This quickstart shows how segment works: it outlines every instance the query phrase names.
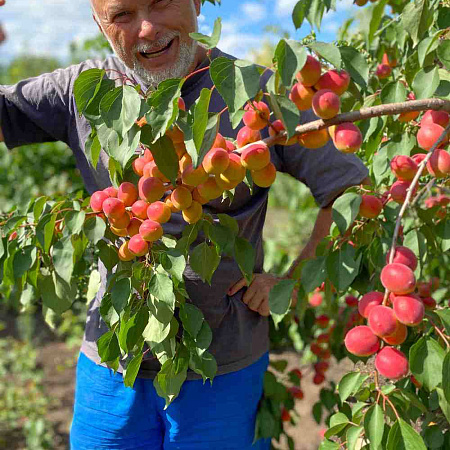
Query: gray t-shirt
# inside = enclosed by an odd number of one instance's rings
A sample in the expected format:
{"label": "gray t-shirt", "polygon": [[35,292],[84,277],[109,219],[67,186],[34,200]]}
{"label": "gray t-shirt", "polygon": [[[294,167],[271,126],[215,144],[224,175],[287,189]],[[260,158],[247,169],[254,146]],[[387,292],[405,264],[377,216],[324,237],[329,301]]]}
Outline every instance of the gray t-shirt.
{"label": "gray t-shirt", "polygon": [[[91,167],[85,153],[85,142],[90,130],[90,124],[78,114],[73,94],[74,81],[82,71],[92,68],[112,69],[120,71],[144,83],[124,66],[118,58],[112,56],[104,60],[91,60],[30,79],[25,80],[13,86],[0,86],[0,123],[7,147],[11,149],[26,144],[54,141],[64,141],[72,150],[88,193],[110,186],[107,156],[102,150],[96,171]],[[255,362],[269,349],[268,328],[268,319],[249,309],[242,301],[244,289],[232,296],[227,295],[228,288],[243,277],[234,259],[223,257],[214,275],[211,286],[202,282],[200,278],[188,265],[184,274],[186,288],[192,302],[202,310],[213,332],[213,340],[209,350],[216,357],[219,375],[241,369]],[[368,175],[367,169],[357,157],[338,152],[330,141],[325,147],[315,150],[309,150],[298,146],[272,146],[270,156],[278,171],[288,173],[308,186],[318,204],[322,207],[326,206],[348,187],[359,183]],[[263,267],[262,231],[265,219],[269,189],[256,188],[251,196],[247,187],[242,183],[237,187],[233,203],[216,199],[204,206],[207,213],[227,213],[238,221],[241,235],[250,241],[256,250],[256,273],[261,272]],[[81,349],[90,359],[100,364],[96,341],[108,329],[99,314],[99,306],[106,287],[107,271],[99,260],[102,285],[96,297],[89,306],[84,338]],[[194,103],[203,88],[211,88],[213,84],[207,70],[188,79],[182,88],[182,96],[188,108]],[[159,364],[149,352],[143,362],[138,377],[153,378],[159,369]],[[185,224],[180,213],[175,213],[165,227],[165,232],[179,237]],[[225,136],[235,138],[238,130],[232,130],[227,114],[223,114],[220,124],[220,132]],[[215,89],[212,95],[210,111],[220,112],[226,106]],[[308,122],[317,118],[309,111],[302,114],[301,123]],[[233,57],[216,50],[212,54],[212,58],[219,56]],[[196,373],[188,372],[188,379],[200,378]]]}

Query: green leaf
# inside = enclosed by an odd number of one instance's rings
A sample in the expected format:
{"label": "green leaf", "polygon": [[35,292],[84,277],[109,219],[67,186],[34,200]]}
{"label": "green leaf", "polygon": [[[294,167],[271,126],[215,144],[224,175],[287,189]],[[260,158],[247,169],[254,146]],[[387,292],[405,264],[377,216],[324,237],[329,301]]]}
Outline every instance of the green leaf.
{"label": "green leaf", "polygon": [[173,277],[179,281],[183,281],[183,274],[186,267],[186,259],[184,255],[177,249],[173,248],[173,249],[168,250],[161,255],[161,262],[166,272],[173,276]]}
{"label": "green leaf", "polygon": [[440,79],[439,74],[438,67],[433,66],[429,66],[422,69],[418,72],[414,78],[412,85],[413,90],[417,99],[423,99],[432,97],[440,83]]}
{"label": "green leaf", "polygon": [[67,227],[71,232],[73,234],[77,234],[81,232],[82,231],[86,215],[87,214],[83,211],[70,211],[65,215],[64,220]]}
{"label": "green leaf", "polygon": [[411,371],[417,379],[420,382],[429,390],[431,391],[437,387],[442,381],[442,375],[443,361],[445,356],[445,352],[436,340],[424,336],[417,341],[410,349],[409,354],[409,361]]}
{"label": "green leaf", "polygon": [[445,356],[443,364],[442,377],[442,387],[445,398],[449,404],[450,402],[450,352],[448,352]]}
{"label": "green leaf", "polygon": [[318,449],[319,450],[338,450],[340,449],[340,445],[337,443],[326,439],[322,441],[321,442]]}
{"label": "green leaf", "polygon": [[278,324],[290,310],[291,300],[292,294],[297,280],[289,279],[284,280],[280,280],[270,291],[269,296],[269,302],[270,312],[273,318],[276,328]]}
{"label": "green leaf", "polygon": [[110,293],[107,293],[102,297],[99,309],[100,314],[103,320],[108,326],[110,328],[119,321],[119,316],[115,310],[112,304],[111,297]]}
{"label": "green leaf", "polygon": [[407,92],[404,84],[398,81],[394,81],[386,84],[382,89],[380,95],[381,100],[383,104],[391,103],[404,102],[406,98]]}
{"label": "green leaf", "polygon": [[401,16],[401,28],[405,30],[411,37],[415,47],[425,33],[427,33],[433,21],[433,12],[429,6],[429,0],[416,0],[406,4]]}
{"label": "green leaf", "polygon": [[[34,264],[36,262],[37,254],[37,248],[33,245],[29,245],[19,249],[13,256],[13,268],[14,278],[17,279],[21,278]],[[2,242],[1,238],[0,242]]]}
{"label": "green leaf", "polygon": [[309,44],[308,43],[308,47],[321,57],[333,65],[334,65],[337,70],[340,70],[342,62],[341,54],[338,47],[336,45],[318,41],[316,41]]}
{"label": "green leaf", "polygon": [[240,269],[246,280],[249,285],[252,280],[255,262],[256,255],[255,250],[251,244],[245,239],[240,237],[236,237],[235,241],[234,254],[235,259],[238,264]]}
{"label": "green leaf", "polygon": [[222,26],[221,22],[221,18],[217,18],[214,23],[213,33],[212,33],[211,37],[200,33],[190,33],[189,36],[193,39],[201,43],[204,48],[211,49],[216,47],[220,39],[221,32]]}
{"label": "green leaf", "polygon": [[62,279],[68,283],[70,283],[74,267],[74,250],[70,236],[68,236],[56,242],[53,246],[52,252],[54,267],[56,272]]}
{"label": "green leaf", "polygon": [[347,289],[355,279],[359,272],[362,257],[361,253],[357,258],[355,248],[347,244],[345,244],[339,249],[330,253],[327,257],[327,273],[330,280],[337,290],[342,291]]}
{"label": "green leaf", "polygon": [[110,271],[116,266],[119,261],[117,250],[113,245],[107,244],[105,241],[101,240],[97,244],[99,251],[99,256],[106,268]]}
{"label": "green leaf", "polygon": [[346,434],[347,440],[347,450],[355,450],[358,443],[358,441],[364,428],[363,426],[356,426],[358,427],[353,427],[349,428]]}
{"label": "green leaf", "polygon": [[86,236],[93,244],[97,244],[105,235],[106,227],[104,220],[96,216],[97,217],[92,217],[86,220],[83,227],[83,230]]}
{"label": "green leaf", "polygon": [[46,214],[41,218],[36,227],[36,236],[41,246],[45,253],[48,253],[53,239],[57,214]]}
{"label": "green leaf", "polygon": [[341,234],[344,234],[353,222],[359,212],[359,208],[362,200],[361,196],[355,193],[346,193],[338,198],[333,204],[332,211],[332,216],[333,220],[336,224]]}
{"label": "green leaf", "polygon": [[98,354],[101,358],[101,362],[108,362],[114,360],[120,356],[120,350],[118,340],[116,335],[114,331],[110,330],[101,336],[97,341]]}
{"label": "green leaf", "polygon": [[418,433],[408,424],[401,418],[399,418],[392,427],[389,433],[388,437],[387,446],[386,445],[387,450],[426,450],[426,447],[422,439]]}
{"label": "green leaf", "polygon": [[444,221],[440,221],[435,228],[436,239],[441,248],[442,252],[447,252],[450,248],[450,220],[446,220]]}
{"label": "green leaf", "polygon": [[208,114],[209,112],[209,108],[212,91],[209,89],[205,88],[201,90],[201,91],[197,101],[195,105],[194,112],[193,137],[194,142],[198,155],[201,148],[207,126],[209,118]]}
{"label": "green leaf", "polygon": [[348,417],[344,414],[340,412],[333,414],[330,419],[330,427],[325,433],[325,438],[329,438],[339,433],[348,425],[349,421]]}
{"label": "green leaf", "polygon": [[217,253],[216,248],[209,246],[205,241],[195,247],[189,257],[189,263],[191,267],[201,278],[203,282],[207,282],[211,285],[211,280],[214,273],[216,269],[220,262],[220,257]]}
{"label": "green leaf", "polygon": [[79,75],[75,81],[74,86],[74,95],[78,110],[81,115],[87,107],[92,101],[95,95],[99,91],[102,80],[106,73],[104,70],[96,69],[90,69],[85,71],[84,71]]}
{"label": "green leaf", "polygon": [[173,282],[167,274],[157,272],[153,274],[150,280],[148,285],[148,289],[149,293],[153,295],[157,299],[170,305],[172,305],[174,300],[173,286]]}
{"label": "green leaf", "polygon": [[111,289],[111,298],[112,304],[114,308],[119,315],[124,309],[128,303],[131,295],[131,280],[128,278],[123,278],[118,281],[117,280]]}
{"label": "green leaf", "polygon": [[312,292],[315,288],[320,286],[325,280],[327,276],[326,263],[326,256],[320,256],[316,258],[306,261],[302,269],[301,276],[301,284],[305,292],[308,293]]}
{"label": "green leaf", "polygon": [[369,75],[369,67],[366,60],[362,54],[352,47],[344,46],[339,48],[341,54],[342,60],[344,67],[349,73],[353,81],[364,89],[366,88],[367,83]]}
{"label": "green leaf", "polygon": [[150,315],[147,326],[145,328],[142,334],[145,341],[152,350],[156,345],[161,343],[171,334],[171,330],[174,325],[173,319],[167,322],[168,323],[163,323],[157,319],[154,315]]}
{"label": "green leaf", "polygon": [[58,295],[56,291],[55,281],[52,276],[43,276],[41,273],[38,277],[38,287],[40,295],[42,299],[43,304],[54,311],[58,314],[62,314],[62,313],[70,308],[72,304],[72,300],[70,297],[62,296]]}
{"label": "green leaf", "polygon": [[302,26],[304,20],[307,16],[311,3],[312,0],[301,0],[296,3],[292,13],[292,18],[295,28],[298,29]]}
{"label": "green leaf", "polygon": [[288,135],[288,139],[294,135],[296,131],[296,127],[299,125],[300,115],[298,108],[288,98],[283,95],[278,95],[271,93],[270,96],[270,102],[275,115],[278,119],[282,121]]}
{"label": "green leaf", "polygon": [[232,115],[243,106],[246,101],[255,97],[260,89],[260,76],[257,66],[246,61],[240,60],[231,60],[224,57],[220,57],[213,60],[210,67],[210,75],[217,90],[228,106],[230,115]]}
{"label": "green leaf", "polygon": [[368,378],[368,375],[365,375],[359,372],[350,372],[343,377],[339,383],[337,390],[338,390],[341,402],[344,402],[349,396],[357,393],[363,384]]}
{"label": "green leaf", "polygon": [[446,400],[445,395],[442,389],[436,387],[436,391],[438,395],[439,403],[439,407],[440,407],[448,422],[450,422],[450,403]]}
{"label": "green leaf", "polygon": [[204,320],[204,316],[200,309],[193,305],[194,304],[186,303],[180,307],[180,318],[182,322],[184,329],[190,334],[193,339],[195,339],[200,331]]}
{"label": "green leaf", "polygon": [[95,297],[100,288],[101,284],[101,279],[100,274],[97,270],[93,270],[90,275],[89,280],[88,287],[86,295],[86,299],[89,304]]}
{"label": "green leaf", "polygon": [[306,61],[307,56],[305,48],[298,42],[293,40],[281,39],[275,49],[274,58],[277,64],[277,68],[285,87],[291,87],[295,79],[295,75],[302,69]]}
{"label": "green leaf", "polygon": [[157,167],[172,183],[175,187],[179,168],[179,160],[172,141],[170,138],[164,135],[155,142],[147,144],[150,149]]}
{"label": "green leaf", "polygon": [[439,44],[437,48],[437,55],[440,60],[447,70],[450,70],[450,40],[446,39],[448,40],[443,40],[439,42]]}
{"label": "green leaf", "polygon": [[199,355],[195,353],[191,353],[191,355],[189,363],[189,367],[195,372],[202,376],[204,383],[207,379],[211,379],[211,383],[217,372],[217,364],[216,360],[212,354],[208,352],[204,352],[203,354]]}
{"label": "green leaf", "polygon": [[367,438],[370,443],[370,450],[381,450],[381,444],[383,436],[384,430],[384,414],[382,409],[377,403],[368,409],[365,415],[364,420],[364,425],[365,433]]}
{"label": "green leaf", "polygon": [[384,14],[385,6],[388,0],[378,0],[375,5],[372,6],[371,17],[370,21],[368,37],[368,41],[369,45],[373,42],[373,39],[380,26],[382,19]]}
{"label": "green leaf", "polygon": [[222,226],[226,227],[232,231],[235,236],[239,233],[239,226],[237,220],[226,214],[217,214],[219,221]]}
{"label": "green leaf", "polygon": [[42,196],[37,199],[36,200],[33,207],[33,215],[36,222],[40,220],[42,214],[44,209],[44,207],[48,199],[46,196]]}
{"label": "green leaf", "polygon": [[440,318],[446,330],[446,332],[449,336],[450,332],[450,309],[440,309],[435,311],[437,315],[439,315]]}
{"label": "green leaf", "polygon": [[134,347],[142,336],[144,331],[148,324],[149,320],[149,310],[144,306],[126,322],[122,321],[120,325],[119,337],[119,343],[121,348],[127,353],[132,352]]}
{"label": "green leaf", "polygon": [[125,386],[132,388],[139,371],[142,362],[143,356],[142,352],[138,355],[134,356],[132,360],[128,363],[124,371],[124,379],[123,381]]}

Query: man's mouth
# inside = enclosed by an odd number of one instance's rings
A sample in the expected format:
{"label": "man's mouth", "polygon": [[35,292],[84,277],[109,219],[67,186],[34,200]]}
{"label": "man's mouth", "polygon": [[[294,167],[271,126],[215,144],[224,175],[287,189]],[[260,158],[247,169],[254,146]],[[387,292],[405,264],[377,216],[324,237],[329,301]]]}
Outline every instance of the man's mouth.
{"label": "man's mouth", "polygon": [[172,45],[174,41],[174,39],[172,39],[165,47],[156,51],[150,51],[140,52],[140,55],[145,58],[148,59],[152,59],[157,57],[169,50]]}

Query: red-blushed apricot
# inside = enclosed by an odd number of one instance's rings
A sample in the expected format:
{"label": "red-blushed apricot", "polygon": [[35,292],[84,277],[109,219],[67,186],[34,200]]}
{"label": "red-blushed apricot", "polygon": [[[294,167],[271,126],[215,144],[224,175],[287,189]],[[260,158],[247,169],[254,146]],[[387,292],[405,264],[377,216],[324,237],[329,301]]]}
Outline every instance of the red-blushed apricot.
{"label": "red-blushed apricot", "polygon": [[218,132],[211,147],[212,148],[222,148],[226,150],[227,150],[227,146],[226,142],[227,142],[225,138],[219,133]]}
{"label": "red-blushed apricot", "polygon": [[240,155],[233,153],[229,153],[229,164],[227,168],[224,172],[219,175],[219,178],[226,182],[241,182],[245,177],[246,173],[246,169],[242,166],[241,159]]}
{"label": "red-blushed apricot", "polygon": [[331,352],[329,348],[325,348],[327,349],[322,349],[318,356],[320,359],[325,360],[329,360],[331,357]]}
{"label": "red-blushed apricot", "polygon": [[320,328],[327,328],[328,325],[330,321],[330,319],[327,315],[323,314],[318,316],[317,316],[315,320],[315,324]]}
{"label": "red-blushed apricot", "polygon": [[253,182],[258,186],[263,188],[267,188],[271,186],[275,182],[276,176],[276,167],[271,162],[260,170],[251,170],[251,174]]}
{"label": "red-blushed apricot", "polygon": [[298,136],[298,142],[304,147],[308,149],[315,149],[323,147],[329,141],[329,137],[328,133],[326,129],[321,130],[308,132],[302,134]]}
{"label": "red-blushed apricot", "polygon": [[259,131],[253,130],[248,127],[244,126],[238,132],[236,142],[237,140],[237,147],[239,148],[243,147],[248,144],[261,140],[261,135]]}
{"label": "red-blushed apricot", "polygon": [[433,292],[437,290],[438,289],[440,285],[440,278],[435,276],[431,278],[431,288]]}
{"label": "red-blushed apricot", "polygon": [[90,199],[90,205],[91,209],[95,212],[101,212],[103,209],[102,205],[105,200],[109,198],[108,194],[103,191],[97,191],[92,194],[92,195]]}
{"label": "red-blushed apricot", "polygon": [[381,282],[385,288],[397,295],[401,295],[408,294],[414,291],[416,284],[414,273],[408,266],[397,263],[387,264],[382,270],[380,277]]}
{"label": "red-blushed apricot", "polygon": [[261,101],[259,102],[252,101],[251,105],[247,103],[244,108],[245,112],[242,119],[245,125],[250,128],[254,130],[261,130],[266,127],[269,121],[270,115],[270,111],[268,105]]}
{"label": "red-blushed apricot", "polygon": [[300,388],[296,386],[293,386],[288,389],[288,390],[292,396],[296,399],[302,400],[304,397],[304,392]]}
{"label": "red-blushed apricot", "polygon": [[158,178],[162,180],[164,182],[168,182],[169,180],[160,170],[157,166],[155,161],[149,161],[144,167],[143,171],[143,175],[145,178],[152,177]]}
{"label": "red-blushed apricot", "polygon": [[432,124],[437,124],[444,128],[449,124],[449,117],[450,117],[448,113],[444,111],[437,111],[429,110],[424,113],[424,114],[420,122],[420,127]]}
{"label": "red-blushed apricot", "polygon": [[315,92],[312,88],[304,86],[302,83],[297,83],[293,85],[291,90],[289,94],[289,98],[296,106],[298,110],[302,111],[306,111],[311,108],[312,104],[312,100]]}
{"label": "red-blushed apricot", "polygon": [[173,204],[177,209],[182,210],[190,207],[192,202],[192,197],[191,193],[187,188],[182,186],[178,186],[172,193],[171,196],[171,200]]}
{"label": "red-blushed apricot", "polygon": [[339,71],[335,70],[330,70],[321,75],[318,81],[314,86],[316,90],[326,89],[330,89],[338,95],[342,95],[348,88],[350,81],[350,75],[344,70]]}
{"label": "red-blushed apricot", "polygon": [[323,383],[325,380],[325,375],[322,373],[315,373],[314,377],[313,378],[313,382],[315,385],[319,385]]}
{"label": "red-blushed apricot", "polygon": [[394,333],[391,335],[383,337],[383,341],[390,345],[400,345],[406,340],[407,336],[408,333],[407,328],[403,323],[399,322],[397,322],[397,327]]}
{"label": "red-blushed apricot", "polygon": [[118,251],[118,255],[120,260],[123,261],[130,261],[134,259],[135,255],[131,253],[128,247],[129,243],[129,241],[125,241],[121,246]]}
{"label": "red-blushed apricot", "polygon": [[232,141],[228,140],[224,141],[226,142],[226,149],[230,152],[234,151],[236,148],[236,147]]}
{"label": "red-blushed apricot", "polygon": [[328,131],[333,134],[332,137],[335,147],[340,151],[344,153],[354,153],[358,151],[361,147],[363,140],[361,132],[359,128],[351,122],[347,122],[328,128]]}
{"label": "red-blushed apricot", "polygon": [[143,175],[143,170],[144,166],[150,161],[148,161],[142,157],[139,157],[133,161],[132,164],[133,171],[138,175],[141,176]]}
{"label": "red-blushed apricot", "polygon": [[106,188],[102,191],[105,192],[109,197],[116,198],[117,198],[118,191],[115,187],[111,186],[110,186]]}
{"label": "red-blushed apricot", "polygon": [[217,184],[215,177],[209,177],[207,181],[201,184],[196,188],[201,197],[209,201],[217,198],[222,195],[223,189],[219,186]]}
{"label": "red-blushed apricot", "polygon": [[372,331],[368,326],[362,325],[351,329],[347,333],[344,340],[345,346],[348,352],[357,356],[363,357],[370,356],[374,354],[378,351],[380,347],[380,343],[379,339]]}
{"label": "red-blushed apricot", "polygon": [[120,237],[124,237],[128,236],[127,228],[117,228],[113,226],[110,226],[112,233]]}
{"label": "red-blushed apricot", "polygon": [[380,79],[384,79],[389,77],[390,76],[392,72],[392,68],[389,65],[385,64],[379,64],[376,69],[376,73],[375,71],[376,76]]}
{"label": "red-blushed apricot", "polygon": [[377,197],[371,195],[363,194],[361,197],[361,202],[359,210],[359,216],[366,218],[374,218],[378,217],[381,212],[383,208],[383,204],[381,200]]}
{"label": "red-blushed apricot", "polygon": [[397,178],[399,180],[405,181],[409,181],[413,180],[414,176],[417,174],[418,168],[417,164],[411,157],[403,155],[397,155],[391,160],[390,164],[391,170]]}
{"label": "red-blushed apricot", "polygon": [[394,333],[397,327],[397,321],[396,317],[392,308],[382,305],[377,305],[372,308],[369,315],[368,320],[368,325],[374,334],[380,337],[388,336]]}
{"label": "red-blushed apricot", "polygon": [[398,321],[408,326],[415,326],[419,325],[422,321],[424,317],[425,310],[423,302],[414,297],[410,296],[396,296],[393,305],[393,309],[396,317]]}
{"label": "red-blushed apricot", "polygon": [[316,307],[320,306],[322,304],[323,300],[323,295],[321,292],[317,291],[310,295],[308,301],[311,306]]}
{"label": "red-blushed apricot", "polygon": [[322,89],[315,93],[312,99],[312,108],[314,112],[319,118],[326,119],[330,119],[335,116],[339,113],[340,105],[340,101],[339,96],[332,91],[328,89]]}
{"label": "red-blushed apricot", "polygon": [[184,142],[184,134],[181,129],[177,126],[173,126],[172,128],[167,130],[166,132],[166,136],[168,136],[175,144]]}
{"label": "red-blushed apricot", "polygon": [[[278,120],[273,121],[269,127],[269,135],[272,137],[279,133],[280,132],[285,130],[284,123],[283,125],[282,121],[277,119]],[[282,145],[292,145],[296,144],[298,140],[297,136],[293,136],[288,140],[284,142],[281,142]]]}
{"label": "red-blushed apricot", "polygon": [[[417,134],[417,141],[419,146],[424,150],[428,151],[432,148],[444,131],[443,127],[439,125],[434,123],[429,124],[425,125],[420,128]],[[448,135],[446,135],[444,139],[441,143],[441,146],[445,145],[448,141]]]}
{"label": "red-blushed apricot", "polygon": [[142,220],[139,219],[134,217],[135,218],[132,218],[128,226],[127,225],[127,230],[128,236],[132,237],[133,236],[139,233],[139,229],[141,224],[142,224]]}
{"label": "red-blushed apricot", "polygon": [[185,153],[181,158],[179,161],[179,168],[181,173],[183,173],[187,168],[188,167],[193,164],[191,156],[187,153]]}
{"label": "red-blushed apricot", "polygon": [[432,310],[436,308],[437,304],[434,298],[430,297],[423,297],[421,298],[424,305],[425,309],[430,310]]}
{"label": "red-blushed apricot", "polygon": [[407,375],[409,371],[409,366],[408,361],[405,355],[400,351],[392,347],[386,346],[381,349],[378,353],[375,359],[375,364],[376,368],[381,375],[387,378],[395,380],[401,379]]}
{"label": "red-blushed apricot", "polygon": [[161,238],[163,234],[163,229],[160,223],[153,220],[147,219],[140,226],[139,230],[139,234],[145,241],[149,242],[153,242]]}
{"label": "red-blushed apricot", "polygon": [[147,217],[147,209],[149,205],[150,204],[143,200],[136,200],[131,207],[131,211],[134,216],[140,219],[145,220]]}
{"label": "red-blushed apricot", "polygon": [[187,150],[185,145],[184,142],[182,143],[174,144],[174,148],[179,160],[187,153]]}
{"label": "red-blushed apricot", "polygon": [[356,307],[358,304],[358,298],[352,295],[349,295],[345,297],[345,302],[347,306],[352,307]]}
{"label": "red-blushed apricot", "polygon": [[450,174],[450,153],[443,149],[435,149],[427,164],[427,169],[429,173],[433,176],[437,178],[444,178]]}
{"label": "red-blushed apricot", "polygon": [[382,59],[382,63],[388,65],[392,68],[394,68],[397,66],[398,62],[394,54],[393,55],[392,52],[390,54],[384,53]]}
{"label": "red-blushed apricot", "polygon": [[317,337],[317,342],[320,344],[328,343],[330,339],[330,335],[327,333],[323,333],[318,336]]}
{"label": "red-blushed apricot", "polygon": [[301,380],[303,375],[300,369],[296,368],[295,368],[291,370],[290,370],[288,375],[289,375],[290,378],[291,376],[295,377],[299,380]]}
{"label": "red-blushed apricot", "polygon": [[102,207],[103,211],[108,218],[109,219],[113,218],[114,219],[119,219],[126,212],[124,202],[119,199],[112,197],[110,197],[103,201]]}
{"label": "red-blushed apricot", "polygon": [[186,106],[184,101],[183,98],[179,97],[177,101],[178,107],[180,110],[185,111],[186,111]]}
{"label": "red-blushed apricot", "polygon": [[422,297],[430,297],[432,292],[431,287],[431,282],[418,282],[417,284],[417,288],[419,296]]}
{"label": "red-blushed apricot", "polygon": [[[393,262],[396,263],[402,264],[407,266],[414,271],[416,270],[418,263],[417,257],[412,250],[404,246],[396,246],[394,255]],[[386,263],[388,265],[391,253],[390,249],[386,256]]]}
{"label": "red-blushed apricot", "polygon": [[291,416],[288,410],[283,406],[281,412],[281,419],[283,422],[287,422],[291,420]]}
{"label": "red-blushed apricot", "polygon": [[192,194],[193,201],[195,201],[201,204],[202,205],[207,204],[209,200],[201,196],[197,188],[196,188],[192,191],[191,195]]}
{"label": "red-blushed apricot", "polygon": [[[404,181],[398,180],[398,181],[394,182],[391,187],[389,191],[389,193],[392,199],[393,200],[397,203],[402,204],[405,202],[407,196],[408,190],[412,182],[408,181]],[[417,185],[416,184],[416,189],[414,190],[414,194],[415,193],[417,189]]]}
{"label": "red-blushed apricot", "polygon": [[303,67],[296,75],[296,79],[304,85],[310,87],[315,85],[318,81],[320,77],[321,73],[321,64],[317,59],[310,55],[308,55],[305,63]]}
{"label": "red-blushed apricot", "polygon": [[171,210],[169,206],[163,202],[159,201],[150,204],[147,209],[147,215],[148,219],[150,219],[160,223],[165,223],[169,221],[171,216]]}
{"label": "red-blushed apricot", "polygon": [[117,218],[109,217],[109,221],[112,227],[114,227],[118,229],[123,229],[127,227],[130,222],[131,218],[131,217],[128,211],[124,211],[126,212],[121,216]]}
{"label": "red-blushed apricot", "polygon": [[171,200],[170,195],[164,200],[164,202],[171,210],[171,212],[179,212],[180,210],[174,206]]}
{"label": "red-blushed apricot", "polygon": [[267,166],[270,162],[270,151],[267,145],[261,142],[261,143],[252,144],[244,149],[241,155],[241,163],[244,168],[251,170],[259,170]]}
{"label": "red-blushed apricot", "polygon": [[182,180],[183,184],[195,187],[202,183],[206,181],[208,177],[208,173],[204,169],[203,165],[199,165],[195,170],[193,164],[189,164],[182,173]]}
{"label": "red-blushed apricot", "polygon": [[206,173],[211,174],[217,175],[224,172],[227,168],[229,164],[229,155],[228,151],[222,148],[213,148],[207,152],[203,160],[202,165]]}
{"label": "red-blushed apricot", "polygon": [[380,292],[376,291],[372,291],[367,293],[361,298],[359,302],[358,307],[359,314],[363,317],[367,319],[370,313],[371,309],[375,306],[382,304],[384,298],[384,294]]}
{"label": "red-blushed apricot", "polygon": [[397,120],[402,123],[406,123],[417,119],[420,114],[420,112],[418,111],[410,111],[401,113],[400,114]]}
{"label": "red-blushed apricot", "polygon": [[154,159],[152,154],[150,150],[146,148],[144,151],[144,155],[143,153],[142,158],[148,162],[153,160]]}
{"label": "red-blushed apricot", "polygon": [[139,195],[141,199],[147,201],[148,203],[152,203],[161,199],[164,194],[166,188],[164,186],[163,182],[159,178],[151,177],[146,178],[142,177],[139,189]]}
{"label": "red-blushed apricot", "polygon": [[322,353],[323,349],[317,342],[312,342],[310,346],[310,348],[311,352],[317,356]]}
{"label": "red-blushed apricot", "polygon": [[133,183],[127,182],[123,182],[119,187],[118,191],[117,198],[123,201],[126,207],[130,207],[138,198],[138,191],[136,187]]}
{"label": "red-blushed apricot", "polygon": [[149,246],[148,242],[144,240],[140,234],[135,234],[137,235],[132,236],[128,242],[128,249],[133,255],[138,256],[143,256],[147,254],[149,250]]}
{"label": "red-blushed apricot", "polygon": [[314,364],[314,368],[317,373],[324,373],[328,371],[330,365],[329,364],[327,361],[320,361]]}
{"label": "red-blushed apricot", "polygon": [[200,220],[203,214],[203,209],[201,204],[196,201],[192,201],[191,206],[188,208],[182,210],[182,214],[183,218],[187,223],[191,224],[195,223],[199,220]]}
{"label": "red-blushed apricot", "polygon": [[441,194],[437,196],[437,198],[438,204],[442,206],[446,206],[450,204],[450,197],[444,194]]}
{"label": "red-blushed apricot", "polygon": [[225,191],[234,189],[240,182],[238,181],[225,180],[221,179],[219,175],[215,175],[216,182],[219,187]]}

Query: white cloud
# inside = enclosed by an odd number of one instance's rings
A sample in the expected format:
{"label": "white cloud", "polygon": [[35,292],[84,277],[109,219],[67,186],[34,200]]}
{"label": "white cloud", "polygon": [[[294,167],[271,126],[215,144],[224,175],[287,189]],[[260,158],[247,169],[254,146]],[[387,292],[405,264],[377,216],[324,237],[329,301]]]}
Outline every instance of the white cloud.
{"label": "white cloud", "polygon": [[249,51],[260,46],[261,42],[261,35],[256,33],[252,34],[241,30],[238,21],[239,20],[231,19],[223,22],[222,27],[222,32],[218,47],[224,52],[239,58],[247,58]]}
{"label": "white cloud", "polygon": [[267,15],[266,9],[264,5],[260,3],[244,3],[241,7],[242,12],[245,14],[245,20],[249,22],[258,22],[265,18]]}
{"label": "white cloud", "polygon": [[276,0],[275,10],[275,14],[279,17],[283,17],[290,16],[292,12],[294,7],[298,1],[299,0]]}

